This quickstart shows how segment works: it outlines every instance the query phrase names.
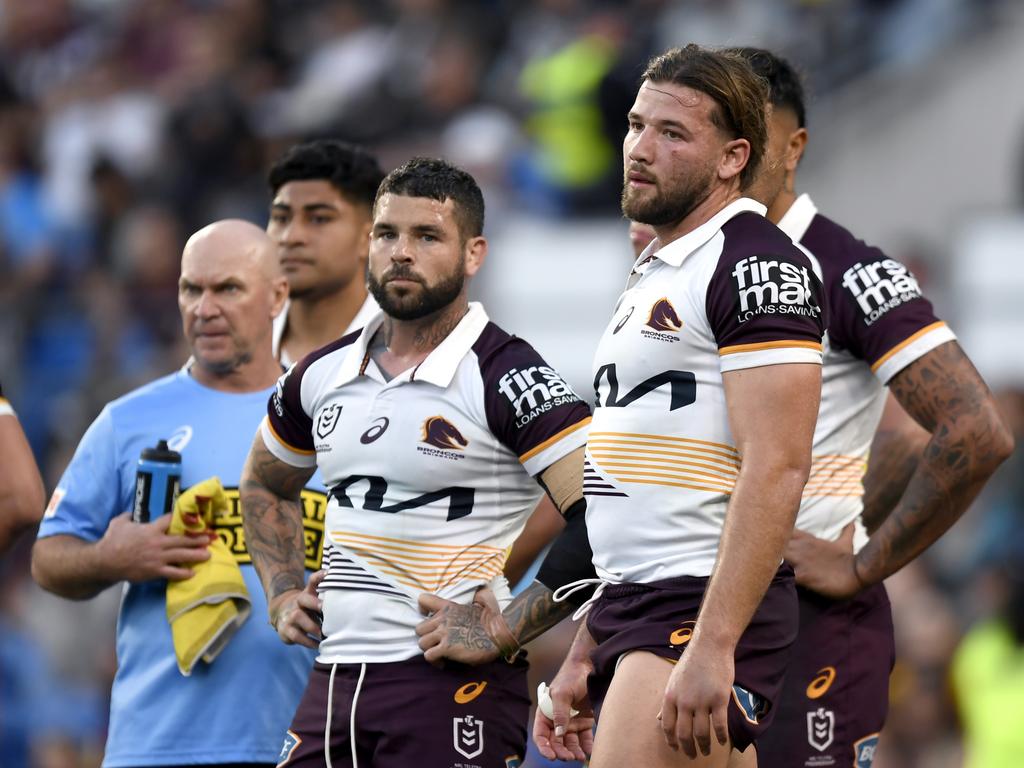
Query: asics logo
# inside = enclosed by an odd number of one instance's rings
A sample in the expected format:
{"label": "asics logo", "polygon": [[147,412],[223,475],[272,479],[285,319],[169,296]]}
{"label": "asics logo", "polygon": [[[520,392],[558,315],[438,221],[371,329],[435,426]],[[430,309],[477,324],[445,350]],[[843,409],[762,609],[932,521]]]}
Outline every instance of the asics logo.
{"label": "asics logo", "polygon": [[487,686],[487,682],[471,682],[459,688],[454,695],[454,701],[459,704],[467,704],[475,699],[484,692]]}

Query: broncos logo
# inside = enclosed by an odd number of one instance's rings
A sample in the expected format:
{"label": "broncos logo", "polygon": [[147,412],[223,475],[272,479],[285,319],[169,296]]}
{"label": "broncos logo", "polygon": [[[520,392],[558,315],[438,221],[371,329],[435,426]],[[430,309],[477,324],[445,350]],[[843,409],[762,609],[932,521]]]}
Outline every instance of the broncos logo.
{"label": "broncos logo", "polygon": [[653,305],[646,325],[658,331],[675,333],[682,329],[683,323],[678,316],[674,308],[667,298],[661,298]]}
{"label": "broncos logo", "polygon": [[422,442],[438,448],[452,450],[462,450],[468,445],[468,441],[453,424],[441,416],[433,416],[424,421]]}

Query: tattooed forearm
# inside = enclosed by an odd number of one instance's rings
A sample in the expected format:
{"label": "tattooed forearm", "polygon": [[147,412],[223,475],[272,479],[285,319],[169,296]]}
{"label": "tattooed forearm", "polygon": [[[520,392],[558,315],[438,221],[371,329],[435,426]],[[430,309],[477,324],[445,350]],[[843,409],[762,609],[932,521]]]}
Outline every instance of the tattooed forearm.
{"label": "tattooed forearm", "polygon": [[538,581],[534,581],[530,586],[516,597],[502,613],[510,629],[520,644],[524,644],[543,633],[573,612],[574,606],[567,601],[556,603],[553,599],[553,592]]}
{"label": "tattooed forearm", "polygon": [[903,407],[931,436],[904,492],[892,512],[857,556],[855,566],[859,578],[866,584],[877,583],[916,557],[953,525],[981,489],[989,477],[1012,450],[1012,438],[1001,418],[987,386],[956,342],[949,342],[933,350],[896,375],[890,383],[890,390]]}
{"label": "tattooed forearm", "polygon": [[920,461],[929,437],[928,433],[913,424],[913,431],[896,428],[880,428],[871,442],[871,453],[864,479],[864,510],[861,516],[869,534],[877,531],[899,501]]}
{"label": "tattooed forearm", "polygon": [[241,505],[246,546],[267,596],[268,603],[282,593],[292,589],[303,589],[305,582],[304,552],[305,548],[300,493],[314,470],[292,467],[274,457],[265,447],[259,433],[255,439],[243,472],[241,484]]}

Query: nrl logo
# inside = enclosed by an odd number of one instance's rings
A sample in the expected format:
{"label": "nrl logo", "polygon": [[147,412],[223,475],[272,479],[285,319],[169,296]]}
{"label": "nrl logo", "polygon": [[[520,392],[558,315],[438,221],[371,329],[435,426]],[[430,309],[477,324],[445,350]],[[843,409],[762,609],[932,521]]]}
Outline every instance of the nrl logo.
{"label": "nrl logo", "polygon": [[808,738],[808,743],[821,753],[830,746],[834,739],[835,716],[833,711],[818,707],[817,711],[807,712]]}
{"label": "nrl logo", "polygon": [[462,718],[453,718],[453,740],[455,750],[465,758],[471,759],[481,754],[484,748],[483,733],[484,721],[476,719],[473,715],[467,715]]}
{"label": "nrl logo", "polygon": [[338,404],[334,404],[322,409],[318,415],[315,430],[316,434],[319,438],[323,439],[333,432],[337,425],[338,417],[342,410],[342,406]]}

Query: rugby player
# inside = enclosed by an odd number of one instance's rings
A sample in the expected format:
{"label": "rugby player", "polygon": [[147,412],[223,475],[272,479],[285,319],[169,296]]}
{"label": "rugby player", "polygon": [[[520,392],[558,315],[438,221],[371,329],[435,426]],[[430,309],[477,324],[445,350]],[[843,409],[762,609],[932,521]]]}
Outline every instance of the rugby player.
{"label": "rugby player", "polygon": [[[469,603],[484,584],[503,606],[511,599],[502,571],[506,553],[541,494],[537,479],[566,517],[582,517],[582,466],[588,408],[528,344],[490,323],[481,305],[467,301],[467,280],[479,271],[487,254],[483,197],[472,176],[439,160],[416,159],[388,174],[377,193],[369,254],[369,286],[382,310],[366,327],[306,356],[283,377],[252,447],[242,486],[246,536],[268,597],[270,621],[285,642],[319,647],[318,659],[280,755],[285,766],[397,766],[516,765],[524,754],[529,697],[517,643],[507,632],[499,648],[507,659],[475,667],[430,665],[421,656],[416,636],[418,594],[431,591],[458,603]],[[325,524],[330,543],[320,595],[303,581],[303,544],[295,493],[318,467],[331,491]]]}
{"label": "rugby player", "polygon": [[[809,195],[796,193],[796,172],[808,138],[803,90],[799,76],[787,61],[761,48],[735,49],[769,85],[771,103],[767,159],[751,194],[768,204],[768,217],[819,261],[831,313],[823,373],[821,407],[815,432],[811,470],[786,558],[795,567],[800,605],[800,628],[774,724],[757,744],[758,766],[774,768],[796,765],[871,765],[888,706],[889,675],[894,661],[892,616],[883,580],[920,554],[954,524],[1012,448],[1012,438],[989,391],[948,326],[937,317],[913,275],[904,265],[861,241],[818,211]],[[874,492],[865,505],[862,481],[869,451],[886,399],[886,387],[899,404],[930,436],[909,473],[896,458],[901,443],[916,445],[913,439],[889,437],[882,442],[887,469],[873,472]],[[860,518],[871,521],[869,539]]]}
{"label": "rugby player", "polygon": [[377,189],[384,174],[377,160],[363,148],[334,140],[319,140],[293,146],[272,166],[267,178],[273,197],[266,231],[278,245],[280,258],[289,286],[289,302],[274,324],[274,353],[285,366],[344,335],[362,327],[378,308],[368,293],[365,280],[372,206]]}
{"label": "rugby player", "polygon": [[[821,287],[805,254],[763,216],[766,207],[743,195],[753,182],[766,142],[764,83],[739,59],[687,45],[651,60],[630,115],[625,142],[624,215],[654,227],[658,237],[639,259],[598,348],[594,367],[598,401],[588,439],[584,477],[588,531],[601,586],[590,602],[588,618],[572,649],[574,702],[583,709],[580,670],[592,666],[588,689],[594,704],[603,705],[591,765],[722,766],[759,736],[771,719],[798,618],[792,572],[780,565],[810,465],[811,438],[818,405],[824,317]],[[443,621],[423,634],[424,647],[450,644],[451,635]],[[552,758],[551,739],[539,738],[541,752]],[[547,603],[537,594],[540,616]],[[437,615],[456,615],[445,605]]]}

